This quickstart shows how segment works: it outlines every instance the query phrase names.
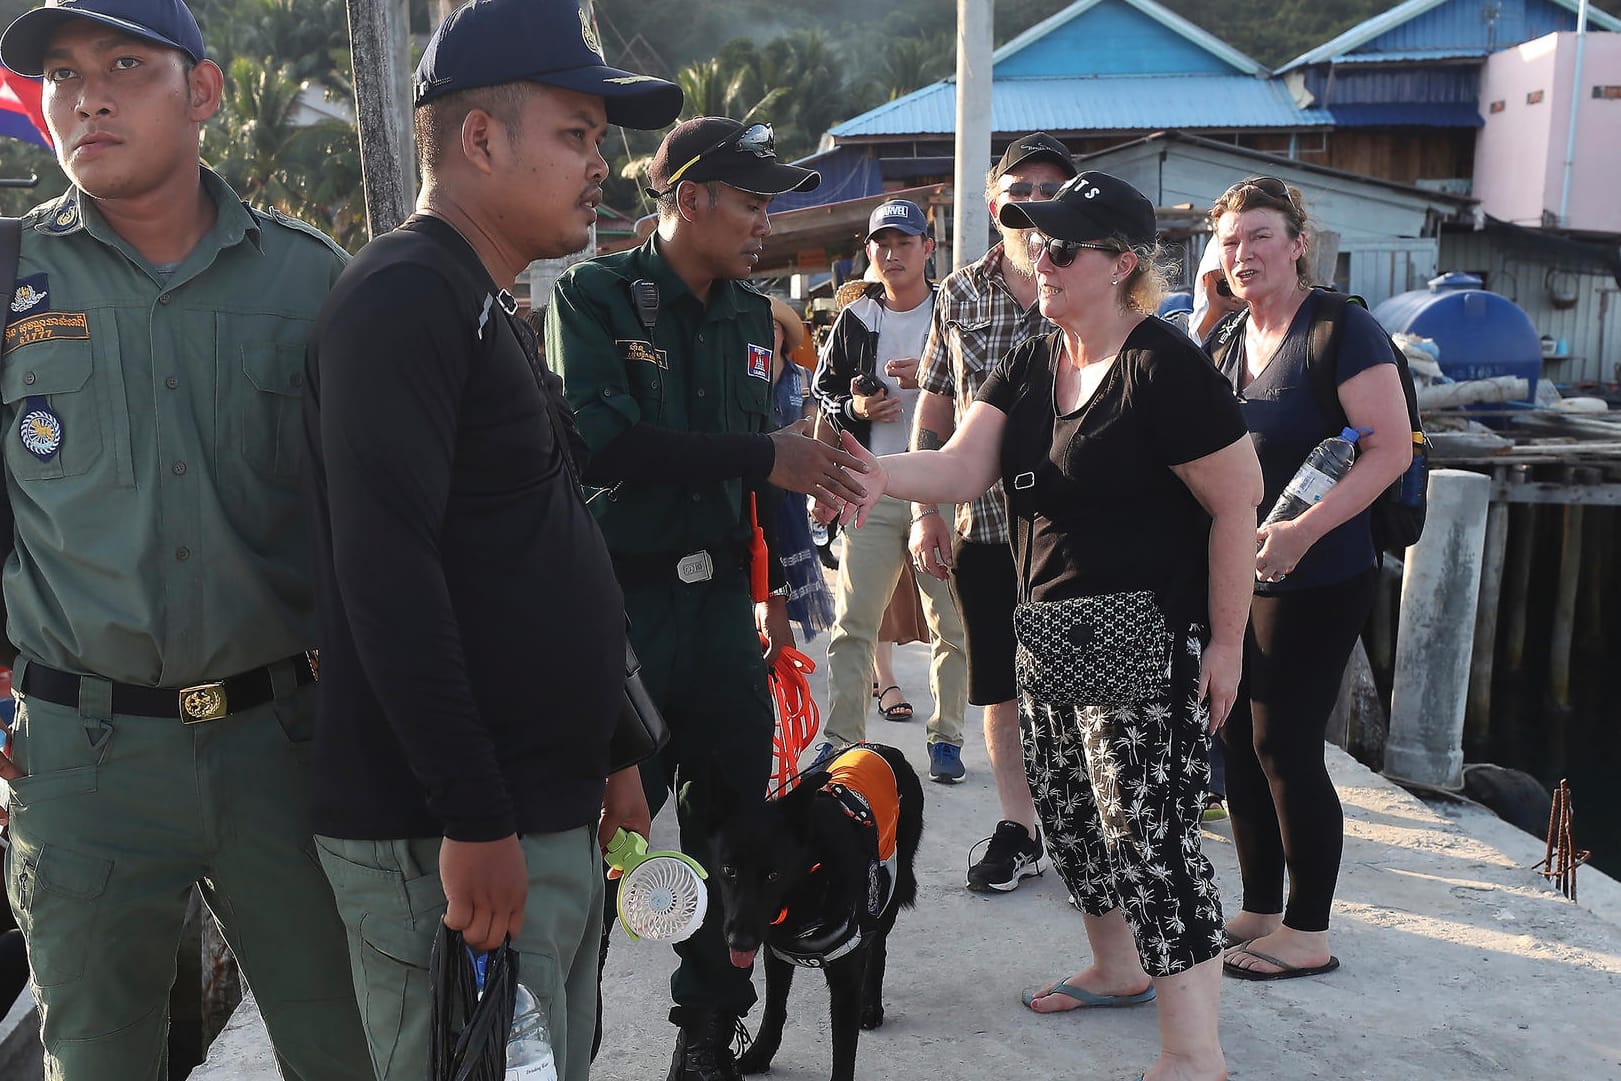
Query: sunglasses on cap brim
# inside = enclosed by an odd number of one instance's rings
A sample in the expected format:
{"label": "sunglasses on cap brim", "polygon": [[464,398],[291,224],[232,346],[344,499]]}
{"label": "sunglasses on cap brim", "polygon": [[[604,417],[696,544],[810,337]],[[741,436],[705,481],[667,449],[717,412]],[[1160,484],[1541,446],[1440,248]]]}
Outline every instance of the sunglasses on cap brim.
{"label": "sunglasses on cap brim", "polygon": [[723,139],[700,152],[672,173],[667,182],[665,193],[654,193],[659,196],[673,190],[686,172],[703,159],[719,151],[729,149],[739,153],[747,153],[761,159],[775,159],[773,127],[769,124],[757,123]]}
{"label": "sunglasses on cap brim", "polygon": [[1032,264],[1045,254],[1055,267],[1064,268],[1072,265],[1081,250],[1093,250],[1118,255],[1123,251],[1118,245],[1097,242],[1071,241],[1048,237],[1038,233],[1031,233],[1027,240],[1027,247]]}

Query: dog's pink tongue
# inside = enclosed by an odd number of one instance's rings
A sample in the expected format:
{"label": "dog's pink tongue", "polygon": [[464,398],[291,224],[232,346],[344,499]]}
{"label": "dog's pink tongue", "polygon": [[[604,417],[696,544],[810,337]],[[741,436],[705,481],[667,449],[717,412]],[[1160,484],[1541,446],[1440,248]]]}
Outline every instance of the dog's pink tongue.
{"label": "dog's pink tongue", "polygon": [[737,968],[750,968],[758,950],[741,951],[736,949],[730,949],[730,961]]}

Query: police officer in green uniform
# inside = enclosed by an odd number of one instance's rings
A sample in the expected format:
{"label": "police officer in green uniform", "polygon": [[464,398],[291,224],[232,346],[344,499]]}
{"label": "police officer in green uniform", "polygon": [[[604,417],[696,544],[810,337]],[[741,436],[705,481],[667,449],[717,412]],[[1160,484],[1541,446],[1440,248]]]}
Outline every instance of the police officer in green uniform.
{"label": "police officer in green uniform", "polygon": [[[603,489],[594,503],[620,581],[645,681],[669,722],[673,738],[662,757],[642,770],[654,814],[673,788],[719,775],[738,793],[766,795],[774,721],[768,695],[766,662],[791,641],[781,563],[770,558],[771,597],[751,616],[746,495],[754,493],[768,542],[776,505],[769,497],[783,489],[842,498],[859,487],[856,460],[793,429],[768,435],[773,334],[769,300],[747,285],[769,231],[767,206],[776,194],[815,187],[818,173],[776,162],[770,127],[702,117],[677,126],[664,140],[649,169],[659,212],[659,228],[640,248],[570,267],[553,291],[547,319],[547,356],[557,365],[592,458],[584,480]],[[720,1081],[738,1076],[730,1045],[735,1023],[755,1002],[748,966],[734,967],[722,937],[719,898],[713,898],[699,933],[676,947],[681,962],[672,979],[672,1022],[679,1026],[670,1081]],[[682,849],[705,860],[709,844],[683,803],[679,807]],[[763,658],[760,633],[770,642]]]}
{"label": "police officer in green uniform", "polygon": [[7,303],[0,367],[0,430],[8,509],[3,582],[18,699],[8,756],[0,761],[10,819],[6,888],[26,938],[41,1012],[47,1076],[55,1081],[155,1081],[166,1076],[167,1003],[188,897],[195,882],[219,920],[266,1019],[284,1078],[369,1080],[372,1072],[350,982],[343,926],[315,857],[306,804],[305,764],[315,705],[312,573],[298,485],[303,354],[312,323],[345,255],[318,231],[281,216],[249,210],[198,158],[200,127],[219,107],[223,78],[180,0],[83,0],[22,14],[0,38],[0,61],[21,75],[45,75],[44,114],[72,188],[25,216],[17,284]]}

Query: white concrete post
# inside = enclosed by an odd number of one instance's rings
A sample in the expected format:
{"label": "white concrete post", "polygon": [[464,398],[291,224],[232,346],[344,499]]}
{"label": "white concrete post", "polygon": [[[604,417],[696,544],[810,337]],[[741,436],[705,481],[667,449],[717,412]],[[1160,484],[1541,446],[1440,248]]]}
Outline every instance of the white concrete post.
{"label": "white concrete post", "polygon": [[993,29],[993,0],[957,0],[958,32],[956,122],[956,151],[953,188],[953,226],[951,259],[954,270],[977,260],[987,251],[989,230],[988,210],[983,199],[984,176],[991,163],[991,117]]}
{"label": "white concrete post", "polygon": [[1389,777],[1452,790],[1462,789],[1462,737],[1491,481],[1486,475],[1460,470],[1438,469],[1429,476],[1427,519],[1422,539],[1407,552],[1403,579],[1389,733],[1382,772]]}

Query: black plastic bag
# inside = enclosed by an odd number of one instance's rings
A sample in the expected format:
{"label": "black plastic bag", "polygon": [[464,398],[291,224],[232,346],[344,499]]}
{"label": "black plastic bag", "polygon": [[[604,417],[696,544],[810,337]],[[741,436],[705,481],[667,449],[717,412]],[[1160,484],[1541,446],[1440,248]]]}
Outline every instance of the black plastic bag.
{"label": "black plastic bag", "polygon": [[430,978],[432,989],[430,1037],[431,1081],[502,1081],[506,1067],[506,1049],[512,1024],[518,976],[518,955],[508,941],[485,956],[482,995],[473,956],[460,933],[441,924],[430,957]]}

